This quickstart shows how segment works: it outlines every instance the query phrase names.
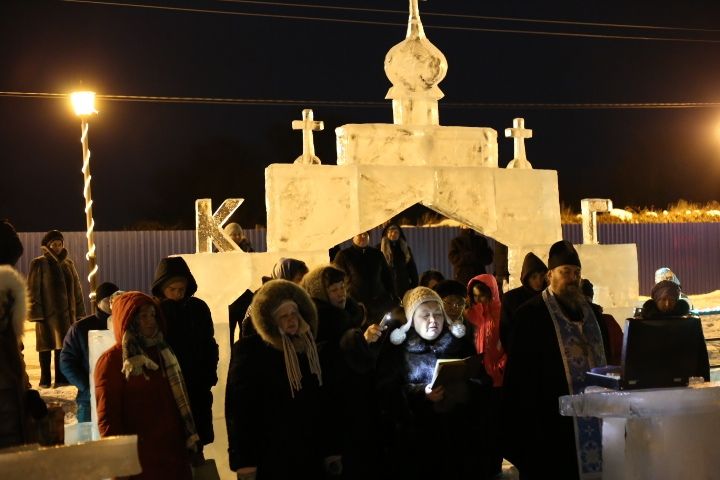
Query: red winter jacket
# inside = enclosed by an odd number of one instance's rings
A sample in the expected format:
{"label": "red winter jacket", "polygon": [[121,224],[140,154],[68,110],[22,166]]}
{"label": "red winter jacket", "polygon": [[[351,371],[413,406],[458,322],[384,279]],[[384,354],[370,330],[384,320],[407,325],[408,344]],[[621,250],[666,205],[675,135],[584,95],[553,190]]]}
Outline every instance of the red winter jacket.
{"label": "red winter jacket", "polygon": [[[492,378],[494,387],[502,386],[504,371],[507,357],[500,341],[500,316],[501,304],[496,280],[491,274],[481,274],[471,279],[468,283],[467,290],[471,306],[466,312],[467,319],[475,328],[475,345],[477,353],[482,353],[484,365],[487,372]],[[473,288],[477,283],[482,283],[490,289],[492,299],[489,304],[475,304],[473,300]]]}

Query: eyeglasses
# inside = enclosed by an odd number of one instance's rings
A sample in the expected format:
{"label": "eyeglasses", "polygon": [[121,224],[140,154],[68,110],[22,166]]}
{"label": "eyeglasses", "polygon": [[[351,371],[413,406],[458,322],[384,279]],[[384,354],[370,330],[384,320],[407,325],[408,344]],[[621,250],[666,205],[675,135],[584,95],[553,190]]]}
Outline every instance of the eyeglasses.
{"label": "eyeglasses", "polygon": [[443,301],[443,303],[446,307],[459,308],[463,308],[465,307],[466,303],[465,301],[459,301],[453,302]]}

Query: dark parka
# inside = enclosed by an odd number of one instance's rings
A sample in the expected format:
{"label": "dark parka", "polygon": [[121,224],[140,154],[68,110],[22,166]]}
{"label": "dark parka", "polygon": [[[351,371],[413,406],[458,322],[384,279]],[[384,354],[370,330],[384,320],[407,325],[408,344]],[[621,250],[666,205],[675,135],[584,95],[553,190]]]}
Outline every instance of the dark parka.
{"label": "dark parka", "polygon": [[373,392],[373,377],[379,342],[368,345],[360,328],[359,309],[353,299],[347,297],[345,309],[341,309],[331,304],[327,296],[328,285],[324,282],[323,272],[336,267],[324,266],[312,270],[303,279],[303,286],[313,299],[318,313],[318,330],[316,341],[322,367],[324,386],[327,390],[330,406],[328,414],[338,421],[334,422],[335,436],[340,442],[338,448],[343,458],[343,478],[376,478],[382,469],[381,464],[382,459],[377,444],[380,440],[379,434],[378,409]]}
{"label": "dark parka", "polygon": [[231,357],[226,390],[225,409],[228,437],[230,468],[257,467],[257,479],[323,478],[322,460],[330,454],[332,442],[329,438],[327,422],[337,420],[328,417],[325,392],[318,379],[310,370],[308,358],[305,352],[298,352],[298,361],[302,376],[301,389],[292,395],[288,380],[281,335],[271,315],[284,300],[292,300],[297,304],[299,312],[313,334],[317,333],[317,314],[312,300],[302,288],[286,280],[271,280],[255,293],[251,307],[251,317],[256,333],[235,343]]}
{"label": "dark parka", "polygon": [[453,278],[466,286],[470,280],[477,275],[486,273],[486,266],[493,262],[493,252],[490,248],[486,237],[478,234],[470,228],[466,228],[461,230],[460,234],[451,241],[448,257],[453,267]]}
{"label": "dark parka", "polygon": [[[407,242],[403,231],[397,224],[391,223],[383,229],[381,243],[376,246],[383,254],[386,259],[389,268],[392,275],[394,286],[394,293],[398,298],[402,298],[406,291],[417,286],[419,280],[417,268],[412,251]],[[399,240],[391,241],[387,236],[387,232],[390,227],[396,228],[400,234]]]}
{"label": "dark parka", "polygon": [[110,315],[98,309],[95,315],[88,316],[74,324],[69,330],[65,337],[60,355],[60,367],[62,372],[71,384],[78,388],[76,402],[89,402],[91,397],[89,381],[89,364],[88,331],[93,330],[107,330],[107,322]]}
{"label": "dark parka", "polygon": [[500,340],[506,352],[508,351],[513,328],[513,316],[517,309],[524,303],[535,296],[540,294],[542,290],[538,291],[531,288],[529,284],[529,279],[532,274],[536,272],[546,274],[548,270],[543,261],[533,253],[529,252],[524,259],[521,271],[521,286],[508,291],[502,297],[502,303],[500,317]]}
{"label": "dark parka", "polygon": [[[214,328],[210,310],[207,304],[202,300],[193,296],[197,290],[197,284],[186,263],[181,257],[169,257],[161,260],[156,270],[152,288],[153,295],[160,300],[160,306],[167,323],[166,341],[177,357],[188,389],[188,394],[195,423],[202,444],[206,445],[214,440],[212,421],[212,406],[213,400],[211,389],[217,382],[217,367],[219,359],[218,346],[214,337]],[[178,277],[187,279],[187,287],[183,300],[177,301],[164,298],[162,290],[165,282]]]}
{"label": "dark parka", "polygon": [[4,310],[4,315],[0,316],[0,448],[4,448],[19,445],[31,440],[26,434],[25,398],[29,383],[21,350],[21,345],[25,322],[27,301],[24,281],[21,275],[10,266],[0,265],[0,303]]}
{"label": "dark parka", "polygon": [[61,349],[65,335],[74,322],[85,316],[85,309],[82,291],[78,274],[65,248],[57,257],[49,248],[41,247],[42,255],[32,260],[28,276],[28,285],[30,300],[30,308],[29,319],[36,325],[36,350],[40,352]]}
{"label": "dark parka", "polygon": [[345,272],[349,295],[355,300],[364,304],[368,313],[368,322],[377,323],[385,313],[393,308],[398,303],[394,293],[395,288],[391,272],[383,255],[378,249],[369,246],[365,247],[360,247],[353,245],[340,251],[332,263]]}
{"label": "dark parka", "polygon": [[487,418],[484,408],[484,399],[489,393],[492,380],[483,372],[468,384],[470,393],[470,403],[457,405],[448,412],[437,412],[435,404],[426,398],[425,387],[430,383],[437,360],[443,358],[461,359],[476,354],[471,338],[466,336],[459,338],[453,336],[445,324],[439,337],[432,341],[423,340],[411,326],[403,343],[397,346],[388,341],[384,343],[377,366],[377,387],[388,439],[384,443],[389,446],[390,478],[437,479],[488,479],[490,473],[485,471],[487,462],[487,442],[497,442],[495,438],[487,438]]}
{"label": "dark parka", "polygon": [[[537,295],[516,310],[514,335],[506,366],[503,387],[502,419],[503,449],[504,457],[515,465],[524,479],[548,478],[548,476],[570,480],[578,478],[578,471],[573,418],[560,415],[558,397],[571,394],[569,387],[553,321],[541,295]],[[600,318],[600,312],[593,308],[594,314],[602,335],[605,352],[609,350],[607,329]]]}

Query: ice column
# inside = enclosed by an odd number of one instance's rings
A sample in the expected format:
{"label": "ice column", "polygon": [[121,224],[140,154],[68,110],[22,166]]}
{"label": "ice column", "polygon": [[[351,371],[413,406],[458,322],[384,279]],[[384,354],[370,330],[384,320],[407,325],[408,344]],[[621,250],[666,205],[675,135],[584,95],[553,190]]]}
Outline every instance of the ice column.
{"label": "ice column", "polygon": [[442,81],[447,72],[447,62],[443,54],[426,38],[420,18],[417,0],[410,0],[410,11],[406,39],[391,48],[385,56],[384,69],[393,86],[388,91],[385,99],[392,99],[394,124],[399,125],[439,125],[438,102],[444,95],[437,85]]}
{"label": "ice column", "polygon": [[597,225],[597,212],[609,212],[613,208],[611,199],[581,199],[581,208],[583,231],[583,244],[598,244]]}

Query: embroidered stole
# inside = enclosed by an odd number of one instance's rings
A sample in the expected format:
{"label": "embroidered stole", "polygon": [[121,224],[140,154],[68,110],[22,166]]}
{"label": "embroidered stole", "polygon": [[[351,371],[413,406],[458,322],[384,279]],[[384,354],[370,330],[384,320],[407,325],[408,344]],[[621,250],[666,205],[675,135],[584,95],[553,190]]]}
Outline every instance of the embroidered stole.
{"label": "embroidered stole", "polygon": [[[585,387],[585,372],[595,367],[606,365],[605,354],[600,329],[594,314],[589,304],[585,302],[582,306],[583,322],[573,322],[564,314],[554,295],[548,287],[541,293],[553,321],[559,345],[569,389],[571,394],[581,394]],[[584,480],[600,479],[602,475],[602,424],[600,418],[590,417],[574,417],[575,440],[580,478]]]}

